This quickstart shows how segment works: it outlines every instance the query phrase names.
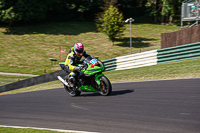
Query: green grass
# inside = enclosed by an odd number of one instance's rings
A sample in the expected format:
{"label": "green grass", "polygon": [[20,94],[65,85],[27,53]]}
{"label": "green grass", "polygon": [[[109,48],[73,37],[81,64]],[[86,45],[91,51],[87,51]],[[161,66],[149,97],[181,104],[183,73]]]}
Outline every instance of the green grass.
{"label": "green grass", "polygon": [[0,127],[0,132],[3,133],[62,133],[60,132],[53,131],[47,130],[42,130],[27,128],[14,128],[4,127]]}
{"label": "green grass", "polygon": [[[117,56],[126,55],[130,53],[130,43],[129,41],[130,37],[130,33],[129,24],[126,25],[126,29],[122,38],[118,38],[114,45],[111,45],[111,43],[106,35],[97,31],[96,28],[95,23],[91,22],[53,22],[51,23],[42,23],[33,25],[25,26],[11,27],[13,28],[0,27],[0,61],[1,59],[0,68],[0,72],[7,72],[20,73],[42,75],[46,69],[47,74],[48,73],[58,70],[60,70],[59,65],[52,66],[49,58],[55,58],[59,60],[59,51],[54,49],[58,49],[60,44],[60,46],[67,51],[61,54],[61,61],[64,61],[70,48],[72,47],[75,42],[82,42],[85,46],[86,51],[93,56],[98,57],[102,60],[113,58]],[[170,32],[175,31],[180,29],[180,27],[167,26],[151,24],[133,24],[132,28],[133,34],[133,53],[137,53],[141,50],[141,51],[145,51],[160,48],[160,43],[161,33]]]}

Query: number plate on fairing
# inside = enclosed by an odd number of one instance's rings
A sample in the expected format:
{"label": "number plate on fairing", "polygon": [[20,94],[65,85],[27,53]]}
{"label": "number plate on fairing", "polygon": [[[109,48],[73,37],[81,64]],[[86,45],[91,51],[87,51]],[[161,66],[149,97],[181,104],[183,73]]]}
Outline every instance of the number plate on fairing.
{"label": "number plate on fairing", "polygon": [[98,65],[99,64],[97,60],[96,59],[92,59],[89,63],[89,64],[94,65]]}

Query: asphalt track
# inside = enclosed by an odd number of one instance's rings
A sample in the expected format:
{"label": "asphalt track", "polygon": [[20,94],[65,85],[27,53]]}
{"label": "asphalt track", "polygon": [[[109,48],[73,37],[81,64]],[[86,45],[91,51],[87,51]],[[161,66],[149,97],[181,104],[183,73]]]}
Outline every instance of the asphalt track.
{"label": "asphalt track", "polygon": [[18,94],[6,95],[0,95],[0,125],[18,126],[46,128],[60,129],[73,130],[86,131],[108,133],[200,133],[200,78],[196,79],[168,80],[156,81],[140,82],[122,83],[112,84],[113,88],[113,92],[111,96],[106,97],[102,96],[97,93],[82,93],[82,95],[78,97],[70,97],[63,88],[42,91],[38,91]]}

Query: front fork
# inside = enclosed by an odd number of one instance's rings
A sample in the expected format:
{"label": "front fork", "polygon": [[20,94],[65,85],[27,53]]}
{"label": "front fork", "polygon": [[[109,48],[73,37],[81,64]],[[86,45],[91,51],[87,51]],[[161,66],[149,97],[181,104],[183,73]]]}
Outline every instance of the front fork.
{"label": "front fork", "polygon": [[96,74],[95,76],[95,80],[98,86],[99,86],[98,89],[99,89],[101,83],[99,79],[101,77],[105,75],[101,73],[102,74]]}

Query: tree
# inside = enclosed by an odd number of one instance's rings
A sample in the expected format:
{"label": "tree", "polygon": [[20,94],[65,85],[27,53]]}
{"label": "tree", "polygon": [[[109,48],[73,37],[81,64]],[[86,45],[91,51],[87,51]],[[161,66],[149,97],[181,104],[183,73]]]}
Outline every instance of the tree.
{"label": "tree", "polygon": [[105,10],[106,9],[100,16],[99,15],[96,21],[97,27],[99,31],[105,33],[109,38],[112,42],[113,46],[114,44],[115,39],[116,41],[116,37],[120,37],[125,29],[125,23],[123,19],[123,14],[119,12],[118,8],[114,6],[115,5],[111,2],[110,4],[105,6]]}
{"label": "tree", "polygon": [[180,20],[181,15],[180,17],[181,13],[181,6],[182,0],[178,0],[174,1],[175,0],[169,0],[169,4],[171,5],[171,9],[169,15],[169,23],[172,23],[175,16],[178,16],[176,17]]}
{"label": "tree", "polygon": [[154,22],[157,23],[158,18],[157,20],[158,13],[157,4],[158,6],[158,1],[156,0],[148,0],[145,6],[147,7],[147,11],[149,14],[149,15],[154,17]]}
{"label": "tree", "polygon": [[146,10],[149,16],[154,17],[154,22],[168,23],[172,23],[173,22],[173,18],[174,16],[178,18],[178,20],[180,20],[181,4],[182,0],[147,0],[146,5],[145,5],[147,9]]}

